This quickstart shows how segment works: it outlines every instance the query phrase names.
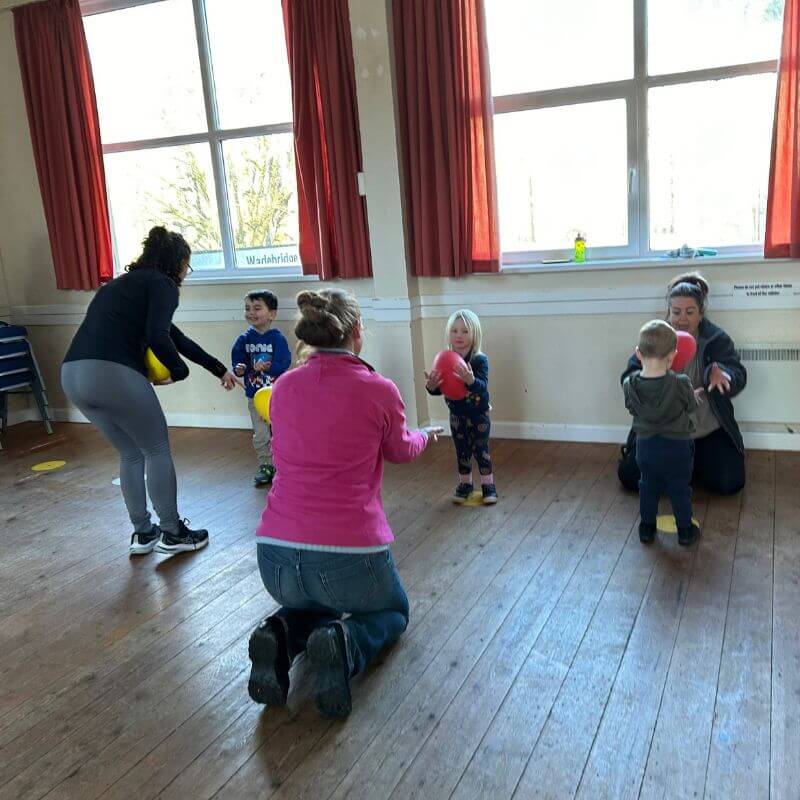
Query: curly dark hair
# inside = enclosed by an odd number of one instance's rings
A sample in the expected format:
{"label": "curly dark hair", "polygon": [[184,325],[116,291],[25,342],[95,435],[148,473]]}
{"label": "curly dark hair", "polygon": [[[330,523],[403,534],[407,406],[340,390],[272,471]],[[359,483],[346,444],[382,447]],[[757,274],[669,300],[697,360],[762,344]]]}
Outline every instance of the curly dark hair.
{"label": "curly dark hair", "polygon": [[182,279],[181,275],[183,264],[191,257],[191,249],[182,235],[175,232],[168,231],[162,226],[155,226],[149,232],[147,237],[143,242],[143,250],[141,255],[133,262],[126,267],[126,271],[145,268],[150,268],[159,270],[180,286]]}

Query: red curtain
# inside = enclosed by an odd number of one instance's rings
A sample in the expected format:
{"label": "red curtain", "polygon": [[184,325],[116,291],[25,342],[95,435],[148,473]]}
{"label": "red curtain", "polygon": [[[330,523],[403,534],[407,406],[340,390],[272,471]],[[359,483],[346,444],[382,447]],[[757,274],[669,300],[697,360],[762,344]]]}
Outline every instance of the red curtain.
{"label": "red curtain", "polygon": [[98,113],[88,51],[78,0],[48,0],[14,9],[15,35],[34,155],[55,268],[57,288],[93,290],[113,276],[113,261]]}
{"label": "red curtain", "polygon": [[800,57],[800,0],[786,0],[785,5],[781,54],[779,67],[768,193],[765,244],[764,253],[767,258],[800,258],[800,76],[798,72],[798,61]]}
{"label": "red curtain", "polygon": [[299,208],[300,256],[304,273],[318,275],[321,279],[370,277],[372,273],[364,198],[359,195],[357,173],[361,171],[361,152],[349,14],[347,0],[282,0],[292,91],[294,135]]}
{"label": "red curtain", "polygon": [[459,276],[470,273],[499,271],[500,261],[493,141],[492,103],[483,0],[394,0],[393,10],[398,111],[405,190],[406,219],[413,270],[417,276]]}

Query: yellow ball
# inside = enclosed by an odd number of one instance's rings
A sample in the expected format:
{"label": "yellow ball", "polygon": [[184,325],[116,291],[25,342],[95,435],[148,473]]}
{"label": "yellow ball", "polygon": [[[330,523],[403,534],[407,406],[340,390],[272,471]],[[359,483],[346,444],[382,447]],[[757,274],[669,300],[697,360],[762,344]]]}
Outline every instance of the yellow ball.
{"label": "yellow ball", "polygon": [[160,361],[151,349],[147,348],[145,355],[145,363],[148,380],[155,383],[170,379],[170,372]]}
{"label": "yellow ball", "polygon": [[270,423],[270,404],[273,387],[271,385],[260,388],[253,397],[254,406],[259,415],[263,418],[265,422]]}

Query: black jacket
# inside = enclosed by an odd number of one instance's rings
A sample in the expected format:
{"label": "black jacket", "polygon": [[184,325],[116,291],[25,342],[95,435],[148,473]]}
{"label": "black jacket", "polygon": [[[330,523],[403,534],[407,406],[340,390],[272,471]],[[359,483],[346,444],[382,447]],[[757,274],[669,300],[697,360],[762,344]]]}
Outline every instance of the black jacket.
{"label": "black jacket", "polygon": [[164,274],[154,269],[142,268],[125,273],[100,288],[95,295],[65,357],[64,362],[92,359],[109,361],[125,365],[143,374],[147,374],[144,362],[145,351],[149,347],[169,371],[173,381],[180,381],[188,376],[189,370],[181,355],[200,365],[216,376],[221,377],[228,369],[172,324],[172,317],[178,305],[179,293],[177,285]]}
{"label": "black jacket", "polygon": [[[743,440],[734,415],[732,399],[746,387],[747,374],[731,339],[723,330],[704,318],[701,322],[698,331],[697,343],[702,375],[702,386],[706,389],[708,402],[722,429],[726,432],[740,452],[744,452]],[[715,362],[730,376],[731,382],[730,391],[724,395],[717,391],[707,392],[711,368]],[[626,368],[621,377],[621,383],[632,373],[641,369],[641,365],[634,353],[629,360]]]}

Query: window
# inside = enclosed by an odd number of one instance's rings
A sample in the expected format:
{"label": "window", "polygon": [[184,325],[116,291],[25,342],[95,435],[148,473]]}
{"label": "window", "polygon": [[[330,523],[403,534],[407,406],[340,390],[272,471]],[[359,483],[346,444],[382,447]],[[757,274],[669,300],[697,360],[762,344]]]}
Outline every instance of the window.
{"label": "window", "polygon": [[[117,269],[135,257],[149,228],[158,223],[183,233],[192,247],[193,277],[265,274],[299,274],[297,195],[292,132],[291,91],[280,0],[165,0],[136,3],[125,2],[85,3],[90,13],[84,20],[96,87]],[[93,4],[103,12],[91,14]]]}
{"label": "window", "polygon": [[495,147],[502,252],[505,265],[570,257],[577,233],[585,234],[590,259],[649,258],[683,246],[714,249],[721,254],[753,254],[762,252],[777,63],[782,24],[784,0],[527,0],[485,0],[495,114]]}

